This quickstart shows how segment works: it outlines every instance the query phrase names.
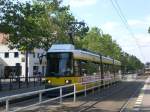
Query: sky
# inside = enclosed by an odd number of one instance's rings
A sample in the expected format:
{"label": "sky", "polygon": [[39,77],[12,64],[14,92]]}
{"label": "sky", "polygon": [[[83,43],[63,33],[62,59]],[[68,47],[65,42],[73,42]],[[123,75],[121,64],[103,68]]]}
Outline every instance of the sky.
{"label": "sky", "polygon": [[111,35],[113,39],[117,41],[117,42],[123,50],[124,51],[128,53],[136,56],[143,62],[150,62],[150,34],[148,34],[148,29],[150,25],[150,12],[149,14],[150,9],[149,4],[150,4],[150,0],[116,0],[120,7],[126,19],[131,32],[133,33],[133,37],[131,34],[124,24],[123,23],[117,13],[111,2],[111,0],[63,0],[63,5],[70,5],[70,9],[72,14],[76,17],[77,20],[86,22],[88,26],[93,27],[97,27],[103,30],[104,33],[107,33]]}

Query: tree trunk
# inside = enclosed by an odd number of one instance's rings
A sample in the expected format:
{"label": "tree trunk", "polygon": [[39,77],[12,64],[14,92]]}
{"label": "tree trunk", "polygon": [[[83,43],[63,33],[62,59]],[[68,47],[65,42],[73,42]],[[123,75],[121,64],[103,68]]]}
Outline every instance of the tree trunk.
{"label": "tree trunk", "polygon": [[26,50],[25,55],[25,80],[28,84],[28,50]]}

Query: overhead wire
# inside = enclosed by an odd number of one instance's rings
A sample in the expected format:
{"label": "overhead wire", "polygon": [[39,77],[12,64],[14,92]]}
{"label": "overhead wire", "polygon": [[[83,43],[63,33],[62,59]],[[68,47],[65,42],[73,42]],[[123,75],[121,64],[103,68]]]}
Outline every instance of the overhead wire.
{"label": "overhead wire", "polygon": [[121,8],[116,0],[110,0],[111,3],[117,13],[125,27],[128,31],[131,36],[135,41],[135,43],[136,45],[139,50],[141,57],[145,63],[145,58],[142,52],[140,45],[138,43],[138,41],[137,41],[135,36],[133,32],[130,27],[130,25],[129,25],[127,20],[123,13],[123,10],[122,12]]}

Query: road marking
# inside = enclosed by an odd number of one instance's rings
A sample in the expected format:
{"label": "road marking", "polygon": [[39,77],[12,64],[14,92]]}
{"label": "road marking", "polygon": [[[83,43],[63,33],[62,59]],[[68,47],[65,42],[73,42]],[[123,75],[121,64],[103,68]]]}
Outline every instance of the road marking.
{"label": "road marking", "polygon": [[140,111],[140,107],[142,104],[143,99],[144,95],[144,92],[147,88],[150,81],[150,77],[148,78],[147,79],[145,82],[144,86],[141,90],[140,94],[137,99],[133,108],[133,111],[137,111],[135,112]]}
{"label": "road marking", "polygon": [[142,100],[137,102],[137,100],[135,104],[140,105],[142,102]]}
{"label": "road marking", "polygon": [[139,111],[139,108],[134,108],[133,111]]}

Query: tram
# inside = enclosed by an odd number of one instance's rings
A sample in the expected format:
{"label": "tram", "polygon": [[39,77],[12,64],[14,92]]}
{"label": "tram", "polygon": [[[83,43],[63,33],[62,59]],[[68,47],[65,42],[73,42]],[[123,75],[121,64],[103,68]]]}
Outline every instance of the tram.
{"label": "tram", "polygon": [[[120,72],[121,65],[120,61],[107,57],[88,51],[77,49],[72,45],[70,44],[54,44],[48,51],[46,55],[47,60],[47,64],[46,81],[45,88],[55,87],[58,86],[62,86],[67,84],[71,84],[85,82],[93,81],[99,79],[104,79],[109,78],[113,81],[115,81],[116,78],[119,78],[121,73]],[[77,90],[82,90],[83,88],[83,86],[82,85],[78,85],[77,88]],[[88,86],[91,87],[94,85],[92,84]]]}
{"label": "tram", "polygon": [[146,67],[145,70],[145,75],[150,75],[150,68]]}

